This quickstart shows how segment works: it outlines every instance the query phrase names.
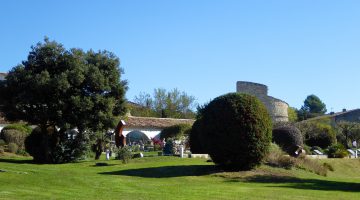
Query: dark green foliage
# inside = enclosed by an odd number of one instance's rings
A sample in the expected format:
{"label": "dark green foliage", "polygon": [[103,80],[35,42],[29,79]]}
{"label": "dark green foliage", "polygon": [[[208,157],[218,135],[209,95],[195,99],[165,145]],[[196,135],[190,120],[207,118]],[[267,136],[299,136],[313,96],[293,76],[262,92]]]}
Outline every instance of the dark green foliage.
{"label": "dark green foliage", "polygon": [[118,149],[118,151],[116,153],[116,159],[121,160],[125,164],[129,162],[132,158],[132,154],[131,149],[129,146],[125,146],[123,147]]}
{"label": "dark green foliage", "polygon": [[51,141],[52,139],[51,134],[46,131],[43,134],[41,129],[39,128],[35,128],[30,135],[26,138],[25,143],[25,148],[28,153],[32,156],[35,162],[39,162],[40,163],[45,162],[50,160],[50,145],[56,145],[51,143],[55,143],[55,141]]}
{"label": "dark green foliage", "polygon": [[[115,117],[125,113],[125,101],[124,97],[127,86],[126,81],[121,81],[121,72],[119,59],[113,53],[105,51],[96,52],[92,51],[85,52],[80,49],[74,49],[66,50],[61,44],[45,39],[44,43],[39,43],[33,47],[27,58],[22,64],[15,67],[8,73],[2,95],[5,100],[3,110],[5,117],[9,120],[22,120],[39,126],[41,130],[39,134],[43,134],[42,138],[53,138],[57,142],[45,142],[52,145],[59,145],[58,147],[54,146],[50,148],[38,148],[38,150],[48,150],[51,152],[43,152],[44,155],[49,155],[55,153],[50,151],[65,152],[72,150],[73,141],[67,142],[64,136],[65,131],[73,128],[77,128],[82,139],[87,137],[94,132],[107,130],[115,126]],[[61,130],[55,134],[48,135],[47,129],[55,126]],[[51,160],[45,160],[42,162],[54,162]],[[50,158],[46,156],[43,158]]]}
{"label": "dark green foliage", "polygon": [[87,134],[81,133],[77,133],[76,137],[72,139],[69,139],[67,133],[57,132],[56,132],[56,139],[58,139],[56,144],[52,149],[52,158],[51,163],[66,163],[79,160],[82,160],[86,158],[86,154],[89,150],[90,148],[90,144],[89,139]]}
{"label": "dark green foliage", "polygon": [[326,106],[320,99],[320,98],[315,95],[310,95],[305,99],[304,104],[298,112],[298,119],[301,120],[306,120],[306,119],[315,117],[320,116],[326,113],[327,109],[326,110]]}
{"label": "dark green foliage", "polygon": [[25,148],[28,153],[33,157],[35,162],[44,163],[65,163],[83,159],[85,154],[89,151],[89,140],[86,134],[77,133],[75,137],[69,139],[69,134],[72,134],[68,132],[57,131],[56,129],[49,127],[44,134],[40,128],[35,128],[30,135],[26,138],[25,143]]}
{"label": "dark green foliage", "polygon": [[179,139],[182,137],[187,136],[189,132],[187,132],[191,129],[191,125],[187,124],[177,124],[179,125],[174,125],[163,129],[160,134],[160,138],[161,140],[170,138]]}
{"label": "dark green foliage", "polygon": [[299,129],[298,129],[294,126],[284,126],[276,128],[274,128],[272,133],[273,137],[273,141],[281,147],[283,151],[287,152],[290,155],[295,157],[299,155],[294,152],[298,149],[298,148],[303,146],[303,140],[302,135]]}
{"label": "dark green foliage", "polygon": [[349,156],[349,154],[345,148],[342,144],[333,144],[335,145],[331,145],[327,150],[327,152],[326,152],[329,158],[344,158],[348,156]]}
{"label": "dark green foliage", "polygon": [[266,155],[271,142],[272,126],[271,119],[264,105],[255,97],[247,94],[231,93],[216,98],[200,110],[200,115],[198,120],[201,146],[208,152],[214,162],[224,168],[232,170],[241,170],[250,169],[258,165]]}
{"label": "dark green foliage", "polygon": [[202,145],[202,143],[200,139],[200,129],[199,131],[200,125],[200,120],[196,120],[198,121],[195,121],[191,129],[189,139],[190,149],[193,154],[207,154],[207,153]]}
{"label": "dark green foliage", "polygon": [[318,122],[305,122],[307,123],[302,123],[298,124],[298,127],[301,131],[303,135],[304,141],[305,144],[311,147],[315,146],[319,146],[320,148],[324,149],[333,144],[336,143],[336,134],[334,130],[331,126],[331,125]]}
{"label": "dark green foliage", "polygon": [[319,147],[324,149],[333,144],[336,143],[336,135],[333,129],[330,125],[320,124],[314,124],[314,126],[311,132],[310,131],[306,137],[305,142],[308,146],[319,146]]}
{"label": "dark green foliage", "polygon": [[311,113],[317,113],[324,114],[327,110],[326,111],[326,106],[320,99],[320,98],[315,95],[310,95],[305,99],[304,104],[304,106],[306,110],[307,110]]}
{"label": "dark green foliage", "polygon": [[163,154],[166,155],[173,155],[175,152],[175,145],[173,139],[168,139],[165,144],[165,145],[163,149]]}
{"label": "dark green foliage", "polygon": [[1,139],[0,140],[0,146],[2,146],[6,145],[6,144],[5,140]]}
{"label": "dark green foliage", "polygon": [[351,143],[354,141],[360,142],[360,123],[356,122],[341,121],[337,121],[336,124],[336,128],[338,129],[338,133],[337,137],[338,141],[339,142],[345,146],[346,148],[350,148],[352,145]]}

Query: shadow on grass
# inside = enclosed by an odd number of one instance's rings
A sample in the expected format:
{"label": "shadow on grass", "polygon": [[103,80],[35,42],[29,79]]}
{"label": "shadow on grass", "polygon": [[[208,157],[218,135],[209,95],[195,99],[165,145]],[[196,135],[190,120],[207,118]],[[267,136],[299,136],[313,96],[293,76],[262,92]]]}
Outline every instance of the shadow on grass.
{"label": "shadow on grass", "polygon": [[206,175],[218,172],[218,169],[213,165],[182,165],[178,166],[167,166],[148,168],[131,169],[109,172],[103,172],[98,174],[109,175],[113,175],[132,176],[148,178],[169,178],[173,177],[194,176],[199,176]]}
{"label": "shadow on grass", "polygon": [[26,160],[10,159],[6,159],[0,158],[0,163],[4,162],[5,163],[23,164],[39,164],[37,163],[36,163],[32,160]]}
{"label": "shadow on grass", "polygon": [[268,183],[281,184],[283,185],[271,186],[269,187],[275,187],[290,188],[308,190],[316,190],[333,191],[356,192],[360,192],[360,183],[343,182],[337,181],[324,180],[316,179],[302,179],[294,177],[286,176],[281,176],[261,175],[257,175],[253,176],[247,177],[241,180],[237,179],[229,179],[230,182],[243,182],[264,183]]}
{"label": "shadow on grass", "polygon": [[115,164],[103,163],[96,163],[93,165],[89,165],[92,167],[101,167],[114,166],[119,164]]}

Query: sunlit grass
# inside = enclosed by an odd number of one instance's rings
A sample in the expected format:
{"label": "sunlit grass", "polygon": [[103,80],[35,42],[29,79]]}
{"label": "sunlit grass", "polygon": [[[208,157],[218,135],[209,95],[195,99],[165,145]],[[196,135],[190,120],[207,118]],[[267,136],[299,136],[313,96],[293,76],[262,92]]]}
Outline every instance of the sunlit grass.
{"label": "sunlit grass", "polygon": [[[0,158],[0,170],[5,171],[0,173],[0,199],[195,199],[303,199],[358,199],[360,195],[360,161],[347,159],[323,160],[334,167],[335,171],[329,172],[327,177],[320,176],[313,173],[298,169],[288,170],[266,166],[262,166],[254,171],[246,172],[223,172],[216,168],[212,163],[202,159],[194,159],[171,157],[161,157],[155,156],[135,159],[128,164],[123,164],[119,161],[115,160],[86,161],[77,163],[55,165],[43,164],[45,165],[32,164],[28,158]],[[96,162],[107,162],[108,166],[96,166]]]}

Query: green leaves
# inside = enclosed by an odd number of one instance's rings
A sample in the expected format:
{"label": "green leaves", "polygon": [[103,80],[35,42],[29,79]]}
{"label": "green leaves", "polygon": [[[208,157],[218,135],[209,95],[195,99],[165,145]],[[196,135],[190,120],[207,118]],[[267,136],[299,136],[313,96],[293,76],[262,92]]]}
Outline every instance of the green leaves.
{"label": "green leaves", "polygon": [[134,101],[143,107],[142,109],[138,108],[134,108],[131,110],[133,115],[144,116],[153,116],[165,118],[194,118],[195,116],[193,109],[196,105],[195,101],[195,97],[188,95],[184,92],[182,92],[177,89],[176,88],[170,91],[166,91],[166,89],[158,88],[154,90],[153,98],[150,94],[142,93],[135,97]]}
{"label": "green leaves", "polygon": [[32,47],[27,60],[23,61],[23,65],[16,66],[10,72],[7,77],[4,88],[4,97],[5,101],[4,110],[5,115],[8,119],[15,120],[22,120],[45,127],[51,125],[55,125],[61,128],[66,124],[70,124],[70,127],[85,127],[94,131],[101,129],[113,128],[109,122],[114,120],[115,115],[120,115],[125,113],[124,98],[127,85],[126,81],[120,80],[121,72],[119,59],[112,52],[102,51],[97,52],[91,51],[85,52],[80,49],[74,49],[67,50],[60,44],[47,38],[42,42]]}

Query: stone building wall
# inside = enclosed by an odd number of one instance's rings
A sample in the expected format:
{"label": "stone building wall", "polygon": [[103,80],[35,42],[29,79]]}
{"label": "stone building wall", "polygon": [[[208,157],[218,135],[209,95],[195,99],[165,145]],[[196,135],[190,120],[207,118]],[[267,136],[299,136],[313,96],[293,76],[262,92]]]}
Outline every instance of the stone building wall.
{"label": "stone building wall", "polygon": [[268,87],[265,85],[257,83],[248,82],[242,81],[238,81],[237,84],[237,92],[242,93],[244,93],[256,96],[260,101],[264,103],[265,106],[268,110],[274,122],[284,122],[288,121],[288,114],[287,110],[289,105],[285,102],[279,99],[269,96],[268,95]]}
{"label": "stone building wall", "polygon": [[336,115],[335,116],[334,118],[335,122],[343,121],[354,122],[360,122],[360,109],[355,109],[353,110],[352,110],[340,113]]}

